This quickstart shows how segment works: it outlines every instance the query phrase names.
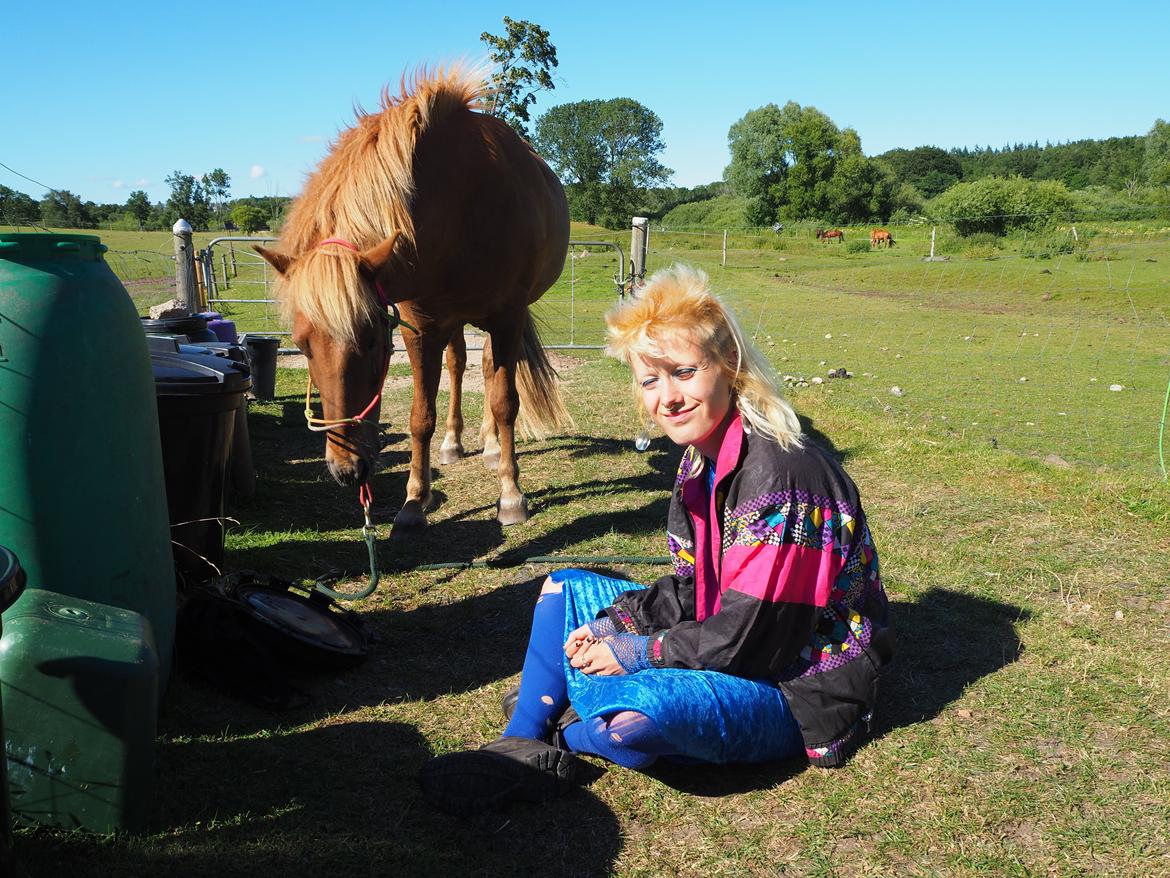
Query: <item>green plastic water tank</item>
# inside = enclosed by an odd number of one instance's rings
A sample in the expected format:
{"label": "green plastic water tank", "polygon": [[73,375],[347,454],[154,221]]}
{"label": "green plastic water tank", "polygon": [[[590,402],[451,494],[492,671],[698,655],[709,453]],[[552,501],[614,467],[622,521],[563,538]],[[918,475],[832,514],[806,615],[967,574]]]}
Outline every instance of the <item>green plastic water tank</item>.
{"label": "green plastic water tank", "polygon": [[0,462],[0,543],[17,553],[31,587],[134,611],[149,620],[158,652],[160,689],[168,680],[174,640],[175,589],[155,392],[147,343],[130,296],[102,258],[106,248],[95,235],[0,233]]}

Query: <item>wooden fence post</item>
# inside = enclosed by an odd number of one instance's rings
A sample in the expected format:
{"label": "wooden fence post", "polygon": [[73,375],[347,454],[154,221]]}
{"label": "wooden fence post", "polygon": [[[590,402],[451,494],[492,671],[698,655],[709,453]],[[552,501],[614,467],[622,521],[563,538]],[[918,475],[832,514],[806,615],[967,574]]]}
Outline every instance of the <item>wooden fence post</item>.
{"label": "wooden fence post", "polygon": [[646,268],[646,262],[648,250],[649,224],[648,218],[642,217],[632,217],[632,232],[630,249],[631,269],[631,277],[639,281],[644,280]]}
{"label": "wooden fence post", "polygon": [[723,230],[722,253],[722,261],[721,266],[724,267],[726,266],[727,251],[727,230]]}
{"label": "wooden fence post", "polygon": [[195,256],[192,243],[192,226],[184,219],[179,219],[172,228],[173,235],[177,296],[185,305],[190,315],[198,312],[198,292],[195,273]]}

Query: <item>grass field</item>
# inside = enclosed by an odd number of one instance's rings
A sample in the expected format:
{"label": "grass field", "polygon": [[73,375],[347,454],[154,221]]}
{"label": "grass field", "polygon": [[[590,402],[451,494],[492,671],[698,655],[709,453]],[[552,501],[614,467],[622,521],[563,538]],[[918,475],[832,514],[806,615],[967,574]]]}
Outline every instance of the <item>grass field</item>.
{"label": "grass field", "polygon": [[[828,438],[860,487],[881,556],[899,638],[898,656],[885,680],[875,739],[846,768],[830,773],[791,764],[630,772],[593,762],[589,784],[551,805],[457,821],[428,810],[413,778],[428,756],[482,743],[499,734],[499,697],[518,677],[537,578],[550,568],[520,563],[535,555],[658,555],[676,452],[659,436],[642,455],[629,442],[637,426],[623,369],[594,351],[577,352],[563,375],[575,431],[521,448],[522,481],[536,514],[527,525],[501,530],[492,517],[495,483],[475,458],[441,469],[434,487],[441,501],[423,534],[379,543],[383,585],[357,609],[382,642],[368,662],[350,672],[298,676],[308,705],[270,714],[181,676],[173,682],[160,716],[159,783],[153,828],[146,836],[101,838],[23,828],[15,838],[19,874],[92,876],[247,874],[696,876],[783,875],[1170,875],[1170,493],[1158,467],[1157,432],[1170,361],[1166,295],[1170,231],[1105,226],[1077,231],[1084,242],[938,243],[948,262],[923,263],[930,229],[894,229],[898,247],[875,255],[817,242],[803,228],[770,238],[732,235],[724,268],[720,234],[652,233],[651,269],[681,258],[706,268],[783,374],[794,377],[790,395],[807,426]],[[365,555],[356,500],[324,474],[322,442],[302,426],[303,370],[281,368],[277,399],[249,411],[258,494],[233,510],[228,566],[306,578],[340,567],[360,586]],[[577,344],[600,342],[599,316],[612,301],[615,260],[579,255],[542,308],[550,339],[563,342],[571,306]],[[390,434],[374,484],[380,521],[388,522],[404,494],[409,399],[397,392],[383,403]],[[439,561],[488,562],[488,566],[420,569]],[[643,581],[663,571],[644,565],[621,571]],[[467,409],[473,426],[483,398],[470,392]],[[852,379],[823,378],[835,366],[852,370]],[[597,239],[601,230],[574,229],[575,239]]]}

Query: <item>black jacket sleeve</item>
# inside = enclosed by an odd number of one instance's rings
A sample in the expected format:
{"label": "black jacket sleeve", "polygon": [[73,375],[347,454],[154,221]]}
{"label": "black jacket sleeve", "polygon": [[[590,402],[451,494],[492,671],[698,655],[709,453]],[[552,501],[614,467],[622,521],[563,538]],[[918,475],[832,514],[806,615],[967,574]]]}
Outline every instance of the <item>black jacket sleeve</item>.
{"label": "black jacket sleeve", "polygon": [[660,578],[647,588],[623,593],[605,612],[614,623],[619,631],[647,635],[695,618],[695,590],[693,577],[680,578],[674,575],[668,575]]}

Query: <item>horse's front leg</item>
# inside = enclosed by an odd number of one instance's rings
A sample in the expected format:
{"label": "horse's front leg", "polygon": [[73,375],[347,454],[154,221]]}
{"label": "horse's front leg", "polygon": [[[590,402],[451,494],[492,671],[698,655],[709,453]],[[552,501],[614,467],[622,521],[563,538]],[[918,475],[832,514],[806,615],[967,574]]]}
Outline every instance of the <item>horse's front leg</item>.
{"label": "horse's front leg", "polygon": [[462,325],[452,335],[446,350],[446,364],[450,382],[449,406],[445,434],[439,453],[439,462],[443,465],[456,463],[465,455],[462,443],[464,423],[461,407],[463,378],[466,370],[467,354],[466,342]]}
{"label": "horse's front leg", "polygon": [[414,528],[426,526],[426,512],[432,503],[431,486],[430,447],[436,423],[436,399],[442,364],[442,351],[446,338],[444,334],[431,331],[423,331],[421,327],[419,333],[405,333],[404,340],[412,366],[413,392],[410,426],[412,443],[410,468],[405,503],[394,519],[395,528]]}
{"label": "horse's front leg", "polygon": [[[485,405],[485,412],[490,407],[498,442],[499,460],[497,470],[500,481],[500,498],[497,505],[497,519],[503,526],[525,522],[529,517],[527,500],[519,488],[519,466],[516,458],[514,426],[519,410],[519,397],[516,386],[516,362],[520,352],[520,333],[509,331],[507,335],[492,333],[492,375],[485,374],[485,390],[491,390]],[[487,449],[485,445],[485,463]]]}

